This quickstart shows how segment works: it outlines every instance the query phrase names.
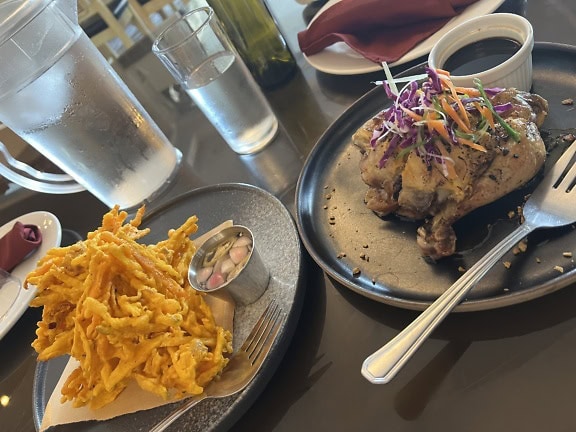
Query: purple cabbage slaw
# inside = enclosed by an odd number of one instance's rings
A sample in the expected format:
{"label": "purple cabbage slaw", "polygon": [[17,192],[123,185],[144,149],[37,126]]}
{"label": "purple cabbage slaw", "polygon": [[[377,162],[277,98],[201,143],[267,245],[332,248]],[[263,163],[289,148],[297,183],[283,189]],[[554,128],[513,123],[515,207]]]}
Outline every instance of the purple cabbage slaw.
{"label": "purple cabbage slaw", "polygon": [[[475,113],[481,117],[478,124],[472,134],[463,132],[458,125],[442,108],[438,100],[438,96],[444,93],[451,94],[443,88],[442,81],[435,69],[426,66],[426,73],[429,79],[424,80],[420,87],[417,81],[409,81],[396,95],[385,80],[382,84],[388,97],[393,101],[390,107],[382,111],[376,116],[382,120],[381,127],[374,129],[370,144],[374,149],[381,140],[388,139],[388,146],[379,162],[379,167],[382,168],[393,154],[398,150],[397,157],[402,157],[414,150],[426,163],[430,167],[433,161],[441,165],[444,176],[448,175],[447,163],[454,163],[449,157],[442,154],[437,145],[438,140],[447,145],[461,145],[458,138],[462,138],[477,143],[482,135],[486,133],[490,127],[489,122],[478,112],[475,103],[485,106],[491,111],[494,121],[499,123],[512,139],[519,140],[519,135],[499,116],[512,108],[511,102],[493,106],[489,99],[504,90],[498,87],[490,88],[484,88],[479,80],[474,81],[480,96],[471,97],[466,94],[457,94],[466,111]],[[428,111],[434,111],[442,120],[447,133],[443,136],[427,127],[426,120],[417,120],[408,114],[406,109],[421,116]],[[454,102],[450,105],[459,115],[460,108],[458,103]],[[450,140],[446,143],[446,135]]]}

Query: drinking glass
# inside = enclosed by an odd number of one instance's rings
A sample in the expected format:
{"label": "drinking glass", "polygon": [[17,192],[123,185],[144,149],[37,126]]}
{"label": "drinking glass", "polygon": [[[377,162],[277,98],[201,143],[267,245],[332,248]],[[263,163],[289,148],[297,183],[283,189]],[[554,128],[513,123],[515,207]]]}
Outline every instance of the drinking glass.
{"label": "drinking glass", "polygon": [[[0,3],[0,58],[11,59],[0,63],[0,121],[62,169],[67,175],[41,173],[11,159],[0,145],[0,149],[8,161],[6,165],[0,163],[0,174],[14,182],[33,190],[50,193],[68,193],[86,189],[110,207],[117,204],[124,209],[132,208],[157,196],[174,177],[182,155],[170,142],[77,23],[76,0],[5,0]],[[75,180],[79,184],[63,185],[68,178]]]}
{"label": "drinking glass", "polygon": [[152,50],[174,77],[178,81],[232,149],[239,154],[250,154],[259,151],[272,141],[278,131],[278,120],[262,92],[230,41],[213,11],[210,7],[202,7],[189,12],[167,27],[154,42]]}

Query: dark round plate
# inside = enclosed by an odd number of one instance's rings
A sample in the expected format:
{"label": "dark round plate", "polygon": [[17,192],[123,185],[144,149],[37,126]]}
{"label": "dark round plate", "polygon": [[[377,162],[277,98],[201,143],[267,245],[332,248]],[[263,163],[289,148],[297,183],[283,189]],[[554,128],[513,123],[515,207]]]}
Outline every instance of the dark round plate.
{"label": "dark round plate", "polygon": [[[262,259],[270,271],[271,279],[267,290],[260,299],[250,305],[236,308],[234,322],[234,345],[239,347],[271,299],[275,299],[286,315],[286,321],[260,371],[244,391],[226,398],[204,400],[181,417],[167,430],[205,431],[226,430],[247,410],[265,386],[278,366],[290,341],[301,311],[305,287],[301,277],[303,271],[302,248],[294,220],[283,204],[271,194],[257,187],[241,184],[223,184],[197,189],[180,196],[146,216],[141,227],[151,227],[151,233],[142,240],[148,243],[154,243],[165,238],[169,228],[179,227],[191,214],[199,217],[197,236],[231,218],[234,223],[249,227],[253,233]],[[148,430],[172,411],[176,404],[145,410],[99,422],[92,421],[58,426],[49,431],[101,432],[122,431],[128,432]],[[47,402],[67,362],[67,357],[61,357],[50,361],[38,363],[34,383],[33,398],[35,422],[38,430],[43,417]]]}
{"label": "dark round plate", "polygon": [[[338,118],[323,135],[308,156],[297,185],[297,223],[302,241],[314,260],[338,283],[369,298],[403,308],[423,310],[462,275],[461,269],[467,269],[517,226],[517,218],[509,219],[508,214],[522,204],[524,196],[537,184],[538,179],[501,199],[466,216],[454,226],[458,237],[457,254],[432,265],[424,261],[416,244],[416,230],[419,224],[392,217],[382,220],[365,207],[363,200],[367,187],[361,180],[359,167],[360,153],[351,143],[350,137],[369,118],[387,106],[388,101],[382,88],[378,87],[363,96]],[[569,228],[541,231],[530,236],[528,251],[515,255],[511,252],[502,259],[511,263],[510,269],[498,263],[469,294],[468,298],[455,309],[461,311],[491,309],[530,300],[566,286],[576,280],[576,272],[573,260],[562,253],[576,251],[576,237]],[[567,144],[561,139],[576,126],[576,113],[571,105],[561,104],[564,99],[576,97],[576,47],[547,43],[537,43],[533,52],[533,91],[548,99],[551,111],[541,131],[546,143],[555,149],[548,157],[546,167],[550,166]],[[423,73],[424,64],[407,71],[404,75]],[[353,275],[353,268],[361,269],[359,275]],[[554,266],[562,266],[565,272],[561,273]]]}

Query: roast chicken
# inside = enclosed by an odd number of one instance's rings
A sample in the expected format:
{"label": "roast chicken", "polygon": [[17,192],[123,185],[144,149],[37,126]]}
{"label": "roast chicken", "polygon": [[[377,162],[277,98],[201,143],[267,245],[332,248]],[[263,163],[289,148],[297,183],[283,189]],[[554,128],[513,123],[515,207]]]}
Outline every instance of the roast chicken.
{"label": "roast chicken", "polygon": [[[484,99],[473,89],[458,95],[460,102],[454,99],[454,90],[447,78],[441,76],[442,86],[433,91],[434,85],[410,91],[423,94],[414,102],[415,94],[406,104],[400,96],[396,101],[395,113],[385,110],[366,122],[353,136],[353,143],[361,152],[360,170],[362,179],[369,186],[364,199],[367,207],[380,216],[395,214],[401,217],[424,221],[417,231],[417,242],[424,257],[431,262],[454,254],[456,249],[456,237],[452,224],[473,210],[498,199],[525,184],[537,174],[545,162],[546,148],[539,131],[548,111],[548,103],[541,96],[512,89],[482,89]],[[439,108],[443,106],[453,114],[453,110],[437,102],[444,97],[460,117],[457,122]],[[398,114],[408,114],[409,124],[404,119],[399,125]],[[438,76],[432,75],[431,80],[438,87]],[[443,127],[437,131],[427,123]],[[434,117],[426,116],[427,109],[433,113]],[[411,133],[412,140],[405,138]]]}

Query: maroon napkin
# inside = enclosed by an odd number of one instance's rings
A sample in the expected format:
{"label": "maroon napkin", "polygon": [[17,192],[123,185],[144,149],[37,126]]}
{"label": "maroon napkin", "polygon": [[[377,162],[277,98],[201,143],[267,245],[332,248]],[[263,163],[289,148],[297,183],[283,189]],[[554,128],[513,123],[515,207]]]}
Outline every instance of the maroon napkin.
{"label": "maroon napkin", "polygon": [[368,59],[378,63],[396,61],[422,41],[440,29],[452,18],[460,13],[464,8],[478,0],[343,0],[321,13],[310,25],[308,29],[298,34],[298,40],[302,52],[307,55],[312,55],[337,42],[343,41],[353,49]]}
{"label": "maroon napkin", "polygon": [[0,268],[10,272],[34,250],[42,243],[42,237],[40,229],[36,225],[24,224],[16,221],[12,229],[0,239]]}

